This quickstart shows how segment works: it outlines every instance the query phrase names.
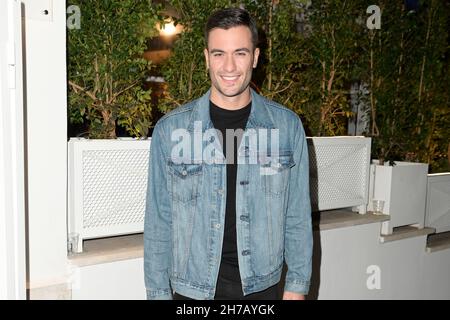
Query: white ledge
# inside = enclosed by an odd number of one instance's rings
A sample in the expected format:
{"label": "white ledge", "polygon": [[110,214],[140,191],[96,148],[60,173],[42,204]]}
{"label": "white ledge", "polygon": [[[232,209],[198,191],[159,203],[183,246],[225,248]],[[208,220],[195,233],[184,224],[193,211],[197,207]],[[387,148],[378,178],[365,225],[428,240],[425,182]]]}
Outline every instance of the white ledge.
{"label": "white ledge", "polygon": [[141,258],[143,257],[143,233],[138,234],[89,240],[85,240],[83,246],[83,252],[79,254],[74,254],[69,256],[68,259],[71,265],[80,267],[123,260]]}
{"label": "white ledge", "polygon": [[[82,253],[70,255],[68,258],[70,264],[77,267],[81,267],[124,260],[130,259],[143,258],[143,233],[138,234],[106,238],[87,240],[84,241]],[[345,227],[355,226],[364,224],[381,222],[389,220],[389,215],[375,215],[370,212],[363,215],[354,212],[348,209],[331,210],[318,213],[313,213],[314,225],[314,229],[322,231]]]}
{"label": "white ledge", "polygon": [[394,228],[394,230],[392,234],[388,235],[380,235],[380,242],[383,243],[389,242],[406,239],[416,237],[422,236],[426,236],[435,232],[435,230],[436,229],[427,227],[420,229],[413,226],[401,226],[403,227]]}
{"label": "white ledge", "polygon": [[313,225],[315,230],[319,230],[321,231],[354,226],[373,223],[377,223],[390,220],[389,215],[376,215],[371,212],[367,212],[366,214],[360,214],[352,211],[348,208],[341,209],[331,210],[313,213]]}
{"label": "white ledge", "polygon": [[426,252],[431,253],[443,250],[450,249],[450,232],[443,232],[445,233],[440,233],[431,235],[428,237],[427,242]]}

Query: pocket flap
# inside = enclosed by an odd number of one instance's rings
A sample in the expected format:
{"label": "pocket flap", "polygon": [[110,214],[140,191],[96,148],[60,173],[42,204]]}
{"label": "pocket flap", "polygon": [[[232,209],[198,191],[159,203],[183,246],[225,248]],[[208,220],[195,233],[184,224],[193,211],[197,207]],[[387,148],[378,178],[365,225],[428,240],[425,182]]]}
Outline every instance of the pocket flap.
{"label": "pocket flap", "polygon": [[288,153],[283,153],[283,154],[265,157],[260,158],[261,162],[261,167],[266,168],[270,168],[274,170],[281,171],[285,169],[293,167],[295,164],[292,152]]}
{"label": "pocket flap", "polygon": [[174,174],[183,179],[193,175],[197,175],[202,173],[202,164],[183,164],[185,163],[178,164],[171,162],[169,162],[169,170]]}

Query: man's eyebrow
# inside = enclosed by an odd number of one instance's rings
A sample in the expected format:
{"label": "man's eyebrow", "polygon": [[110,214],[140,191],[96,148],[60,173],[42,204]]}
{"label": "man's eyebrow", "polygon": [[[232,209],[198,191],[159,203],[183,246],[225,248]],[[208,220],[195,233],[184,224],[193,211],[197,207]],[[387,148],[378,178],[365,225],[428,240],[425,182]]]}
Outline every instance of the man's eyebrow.
{"label": "man's eyebrow", "polygon": [[225,51],[218,49],[213,49],[209,52],[212,53],[224,53]]}
{"label": "man's eyebrow", "polygon": [[240,48],[235,50],[235,52],[244,51],[250,53],[250,50],[249,49],[244,47],[245,48]]}
{"label": "man's eyebrow", "polygon": [[[239,52],[244,51],[250,53],[250,50],[248,48],[242,47],[244,48],[239,48],[233,51],[235,52]],[[219,49],[211,49],[210,53],[212,54],[215,53],[223,53],[226,51]]]}

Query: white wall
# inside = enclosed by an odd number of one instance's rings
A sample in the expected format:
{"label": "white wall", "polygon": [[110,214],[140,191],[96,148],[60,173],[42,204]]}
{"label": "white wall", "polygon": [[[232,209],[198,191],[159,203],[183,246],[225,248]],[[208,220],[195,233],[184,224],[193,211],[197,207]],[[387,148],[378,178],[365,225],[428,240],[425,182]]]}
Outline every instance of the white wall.
{"label": "white wall", "polygon": [[[316,246],[314,260],[315,266],[320,265],[320,275],[315,269],[314,278],[316,284],[313,289],[320,299],[450,299],[450,249],[430,253],[426,253],[426,236],[417,237],[379,244],[380,224],[378,223],[324,231],[320,233],[315,232],[315,239],[316,245],[321,247],[321,253]],[[373,271],[368,272],[368,266],[378,266],[380,273],[380,289],[369,290],[366,284],[368,278],[374,275]]]}
{"label": "white wall", "polygon": [[24,183],[24,153],[22,75],[22,50],[20,1],[9,0],[0,2],[0,299],[25,299],[26,258],[25,249],[25,206]]}
{"label": "white wall", "polygon": [[[450,299],[450,249],[430,253],[426,253],[426,236],[422,236],[385,243],[379,243],[381,222],[318,232],[314,232],[315,242],[312,284],[308,299]],[[72,299],[145,299],[143,260],[139,258],[126,260],[83,267],[73,269],[70,278],[72,286]],[[374,276],[374,271],[367,267],[374,266],[379,268],[380,289],[368,289],[367,280]]]}
{"label": "white wall", "polygon": [[132,259],[77,268],[73,268],[71,276],[72,284],[72,300],[94,300],[98,299],[117,300],[142,300],[146,298],[146,292],[144,284],[143,261],[142,257],[137,259]]}
{"label": "white wall", "polygon": [[[23,0],[25,7],[26,62],[26,87],[28,174],[29,237],[28,241],[29,261],[29,284],[30,288],[52,285],[65,281],[66,272],[66,212],[67,158],[66,154],[67,136],[66,70],[66,9],[64,0]],[[49,10],[47,17],[41,13],[45,9]]]}

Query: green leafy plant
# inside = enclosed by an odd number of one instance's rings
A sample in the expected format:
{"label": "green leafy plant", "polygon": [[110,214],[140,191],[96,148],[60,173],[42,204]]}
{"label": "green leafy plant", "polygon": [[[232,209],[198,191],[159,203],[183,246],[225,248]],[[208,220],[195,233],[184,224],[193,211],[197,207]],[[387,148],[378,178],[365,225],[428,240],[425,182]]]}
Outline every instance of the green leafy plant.
{"label": "green leafy plant", "polygon": [[347,121],[352,115],[349,100],[349,91],[352,80],[357,78],[355,74],[355,62],[359,59],[358,42],[362,27],[359,18],[366,8],[356,1],[337,0],[333,1],[320,0],[313,2],[307,9],[310,32],[301,38],[300,55],[306,63],[297,71],[299,75],[299,89],[300,97],[295,102],[296,106],[304,110],[306,121],[309,125],[313,135],[324,136],[345,135],[347,131]]}
{"label": "green leafy plant", "polygon": [[183,25],[183,31],[178,37],[175,42],[171,56],[168,60],[161,68],[164,78],[168,85],[164,98],[158,106],[161,111],[165,113],[204,94],[210,87],[209,77],[206,68],[203,52],[203,48],[205,47],[203,30],[210,13],[215,10],[233,5],[233,1],[217,0],[218,1],[202,0],[172,0],[167,1],[175,10],[179,17],[174,17],[175,23]]}
{"label": "green leafy plant", "polygon": [[113,0],[91,1],[72,0],[70,4],[79,6],[81,11],[81,28],[68,30],[68,46],[69,114],[71,123],[80,123],[87,121],[89,125],[89,138],[116,138],[116,124],[123,126],[130,135],[139,137],[146,136],[151,123],[151,116],[150,93],[142,88],[142,82],[147,72],[151,67],[149,62],[143,58],[143,53],[146,48],[146,39],[157,34],[156,23],[161,20],[158,7],[153,6],[149,0]]}
{"label": "green leafy plant", "polygon": [[351,116],[347,101],[347,79],[351,77],[349,63],[354,57],[354,47],[349,35],[356,26],[351,17],[341,21],[348,9],[354,10],[355,6],[341,5],[347,1],[340,1],[330,6],[329,11],[338,10],[332,17],[323,14],[319,9],[323,7],[322,1],[317,2],[317,9],[313,10],[310,26],[315,31],[308,36],[297,32],[298,24],[296,18],[306,11],[308,1],[279,1],[275,0],[261,1],[212,1],[208,0],[198,1],[186,1],[172,0],[170,4],[179,14],[177,22],[183,24],[184,30],[176,42],[171,57],[162,68],[163,74],[168,86],[166,96],[159,107],[164,113],[203,94],[210,86],[202,50],[204,46],[203,29],[207,19],[211,12],[217,9],[232,6],[244,6],[255,18],[260,28],[260,47],[262,51],[258,67],[255,71],[252,85],[265,96],[287,106],[301,116],[307,124],[311,135],[329,135],[344,134],[347,118]]}
{"label": "green leafy plant", "polygon": [[444,62],[447,49],[448,33],[445,28],[449,17],[441,1],[430,1],[422,5],[417,12],[408,10],[402,2],[380,1],[379,5],[383,14],[381,30],[367,30],[365,37],[359,44],[365,52],[361,57],[361,77],[368,85],[370,93],[371,130],[367,134],[373,137],[373,156],[379,159],[381,163],[388,160],[391,164],[394,160],[418,161],[429,163],[433,171],[448,168],[442,160],[446,158],[449,138],[449,103],[448,86],[449,81],[448,70],[448,61]]}
{"label": "green leafy plant", "polygon": [[175,44],[172,54],[162,69],[167,85],[166,97],[159,106],[163,113],[202,95],[210,86],[203,55],[203,28],[210,13],[216,9],[232,6],[244,6],[256,19],[260,28],[261,50],[260,61],[252,79],[252,85],[264,95],[286,106],[301,116],[309,135],[322,136],[347,135],[347,122],[352,115],[349,96],[352,83],[360,83],[367,88],[368,94],[363,97],[370,120],[370,127],[366,135],[372,137],[372,156],[382,162],[398,160],[428,162],[433,172],[449,170],[448,155],[450,135],[449,92],[450,81],[448,43],[449,4],[438,0],[421,1],[418,10],[409,10],[403,1],[380,0],[377,4],[381,10],[381,29],[369,30],[365,22],[370,15],[365,10],[374,3],[369,0],[316,0],[312,1],[288,0],[243,1],[207,0],[170,0],[170,4],[179,14],[177,21],[185,27]]}

